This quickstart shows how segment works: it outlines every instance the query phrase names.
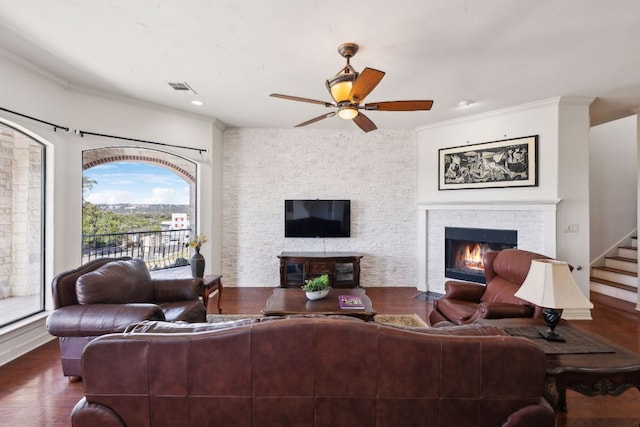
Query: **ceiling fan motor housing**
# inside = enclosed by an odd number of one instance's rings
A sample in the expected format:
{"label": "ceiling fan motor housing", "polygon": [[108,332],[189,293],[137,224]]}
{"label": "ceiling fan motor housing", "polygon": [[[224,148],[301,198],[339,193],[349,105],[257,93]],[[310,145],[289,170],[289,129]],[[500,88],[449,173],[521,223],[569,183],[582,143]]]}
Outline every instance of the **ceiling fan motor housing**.
{"label": "ceiling fan motor housing", "polygon": [[339,51],[340,55],[348,59],[352,57],[358,52],[359,48],[358,44],[347,42],[349,43],[345,43],[341,44],[338,48],[338,53]]}

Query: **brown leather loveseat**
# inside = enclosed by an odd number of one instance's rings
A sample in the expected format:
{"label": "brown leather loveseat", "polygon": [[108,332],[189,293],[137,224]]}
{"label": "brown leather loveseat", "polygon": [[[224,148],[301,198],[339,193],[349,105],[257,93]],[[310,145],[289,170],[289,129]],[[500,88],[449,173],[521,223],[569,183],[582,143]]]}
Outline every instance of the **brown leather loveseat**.
{"label": "brown leather loveseat", "polygon": [[454,281],[446,281],[445,286],[445,295],[434,302],[434,308],[430,315],[430,324],[434,326],[442,322],[451,322],[455,324],[463,324],[472,323],[483,318],[539,317],[541,313],[541,308],[514,296],[527,277],[532,259],[548,259],[549,257],[533,252],[517,249],[508,249],[498,252],[487,252],[483,258],[487,286],[474,283]]}
{"label": "brown leather loveseat", "polygon": [[59,337],[64,375],[73,378],[81,376],[81,360],[82,352],[86,344],[98,336],[123,331],[131,324],[146,320],[158,320],[196,322],[206,322],[206,309],[199,298],[202,287],[202,279],[171,279],[153,280],[143,260],[124,257],[122,258],[104,258],[92,261],[78,268],[57,275],[52,282],[54,309],[47,319],[47,329],[53,335]]}
{"label": "brown leather loveseat", "polygon": [[[181,332],[174,323],[168,333],[123,333],[99,337],[87,345],[83,357],[85,395],[73,409],[72,420],[73,427],[102,427],[287,426],[359,426],[396,427],[425,426],[456,427],[473,426],[537,427],[554,426],[554,412],[543,396],[545,377],[545,358],[541,349],[526,339],[507,336],[456,336],[449,332],[438,333],[439,329],[411,330],[372,323],[316,317],[268,321],[203,332]],[[459,327],[481,328],[478,324]]]}

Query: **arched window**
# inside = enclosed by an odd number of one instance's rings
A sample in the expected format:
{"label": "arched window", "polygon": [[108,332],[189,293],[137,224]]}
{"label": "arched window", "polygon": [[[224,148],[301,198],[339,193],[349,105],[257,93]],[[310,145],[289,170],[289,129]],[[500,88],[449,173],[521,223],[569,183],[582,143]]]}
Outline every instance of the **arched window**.
{"label": "arched window", "polygon": [[195,184],[196,164],[189,160],[166,152],[135,147],[111,147],[84,151],[83,156],[83,263],[96,258],[126,256],[143,259],[150,270],[157,270],[185,266],[189,257],[189,249],[184,245],[195,232],[196,216]]}
{"label": "arched window", "polygon": [[7,325],[44,310],[44,229],[45,207],[44,200],[45,178],[45,145],[34,137],[0,120],[0,213],[0,258],[2,262],[0,266],[0,327]]}

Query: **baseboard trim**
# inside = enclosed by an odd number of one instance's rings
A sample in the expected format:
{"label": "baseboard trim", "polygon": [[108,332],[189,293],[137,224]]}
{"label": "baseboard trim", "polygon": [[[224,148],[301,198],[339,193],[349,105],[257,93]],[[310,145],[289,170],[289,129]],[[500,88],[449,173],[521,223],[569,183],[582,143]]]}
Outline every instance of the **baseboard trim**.
{"label": "baseboard trim", "polygon": [[56,338],[49,334],[46,328],[46,323],[47,313],[41,313],[23,320],[16,324],[0,329],[0,366],[4,365],[33,350]]}

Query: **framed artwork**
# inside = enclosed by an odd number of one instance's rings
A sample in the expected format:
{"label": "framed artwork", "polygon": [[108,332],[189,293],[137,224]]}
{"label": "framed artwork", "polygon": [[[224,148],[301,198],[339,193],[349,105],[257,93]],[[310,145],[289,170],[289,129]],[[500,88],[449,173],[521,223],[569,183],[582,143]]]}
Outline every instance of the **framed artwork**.
{"label": "framed artwork", "polygon": [[439,190],[516,187],[538,186],[537,149],[538,135],[442,149],[439,150]]}

